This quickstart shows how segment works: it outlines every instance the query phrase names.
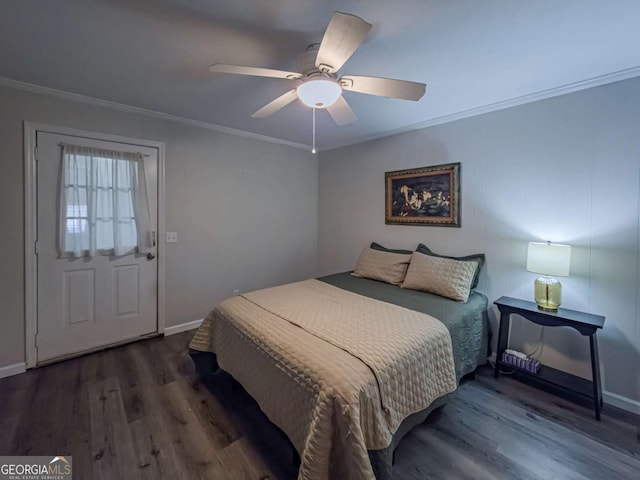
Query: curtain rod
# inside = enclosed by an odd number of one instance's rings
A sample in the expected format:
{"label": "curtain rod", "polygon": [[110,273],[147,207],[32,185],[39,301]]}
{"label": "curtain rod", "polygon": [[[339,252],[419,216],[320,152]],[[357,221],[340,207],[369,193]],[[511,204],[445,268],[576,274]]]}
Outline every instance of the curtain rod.
{"label": "curtain rod", "polygon": [[[150,157],[150,154],[146,154],[139,152],[121,152],[124,153],[138,153],[144,157]],[[59,143],[59,146],[75,146],[82,147],[84,146],[68,144],[64,143],[60,142],[62,143]],[[97,148],[95,147],[85,147],[88,148]],[[106,150],[110,150],[108,149],[103,149]],[[115,151],[117,150],[112,150]]]}

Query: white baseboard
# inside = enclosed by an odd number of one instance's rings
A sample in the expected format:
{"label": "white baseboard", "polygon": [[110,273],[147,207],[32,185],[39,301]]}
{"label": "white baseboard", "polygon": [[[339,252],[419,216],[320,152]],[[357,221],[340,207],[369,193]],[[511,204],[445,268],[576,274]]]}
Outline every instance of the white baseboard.
{"label": "white baseboard", "polygon": [[638,415],[640,415],[640,402],[611,392],[603,391],[603,399],[604,403]]}
{"label": "white baseboard", "polygon": [[204,319],[195,320],[177,325],[171,326],[165,328],[164,335],[167,336],[180,333],[186,331],[197,329],[202,323]]}
{"label": "white baseboard", "polygon": [[0,378],[3,378],[27,372],[26,371],[26,365],[23,361],[22,363],[18,363],[1,367],[0,368]]}

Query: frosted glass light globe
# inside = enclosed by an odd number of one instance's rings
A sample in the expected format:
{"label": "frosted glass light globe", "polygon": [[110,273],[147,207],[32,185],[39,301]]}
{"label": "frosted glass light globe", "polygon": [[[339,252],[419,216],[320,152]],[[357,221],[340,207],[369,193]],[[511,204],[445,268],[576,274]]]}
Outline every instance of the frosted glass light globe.
{"label": "frosted glass light globe", "polygon": [[297,89],[297,94],[301,101],[306,105],[313,108],[326,108],[334,104],[340,96],[342,92],[342,88],[337,82],[322,78],[324,79],[312,79],[301,84]]}

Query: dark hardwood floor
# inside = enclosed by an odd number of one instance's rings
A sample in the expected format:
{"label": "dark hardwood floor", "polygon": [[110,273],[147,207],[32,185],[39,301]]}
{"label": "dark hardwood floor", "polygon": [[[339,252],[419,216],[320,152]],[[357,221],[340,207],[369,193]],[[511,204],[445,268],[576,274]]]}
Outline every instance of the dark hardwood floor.
{"label": "dark hardwood floor", "polygon": [[[256,404],[224,374],[218,374],[213,384],[206,386],[197,380],[187,350],[191,331],[170,337],[152,339],[32,370],[25,374],[0,380],[0,455],[72,455],[75,479],[295,479],[296,473],[285,437],[263,417]],[[601,423],[595,420],[589,403],[578,404],[505,377],[494,380],[490,368],[480,368],[474,380],[464,381],[449,403],[403,439],[396,452],[394,479],[640,479],[640,421],[638,417],[605,405]]]}

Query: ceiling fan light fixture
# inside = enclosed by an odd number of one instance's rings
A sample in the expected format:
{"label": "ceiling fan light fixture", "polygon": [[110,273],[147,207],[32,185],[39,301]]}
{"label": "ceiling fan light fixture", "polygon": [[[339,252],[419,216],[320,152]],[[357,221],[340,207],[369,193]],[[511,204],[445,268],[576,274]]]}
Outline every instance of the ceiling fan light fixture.
{"label": "ceiling fan light fixture", "polygon": [[335,81],[324,78],[319,79],[311,79],[301,84],[297,89],[297,94],[301,101],[306,105],[313,108],[327,108],[334,104],[338,99],[342,92],[341,86]]}

